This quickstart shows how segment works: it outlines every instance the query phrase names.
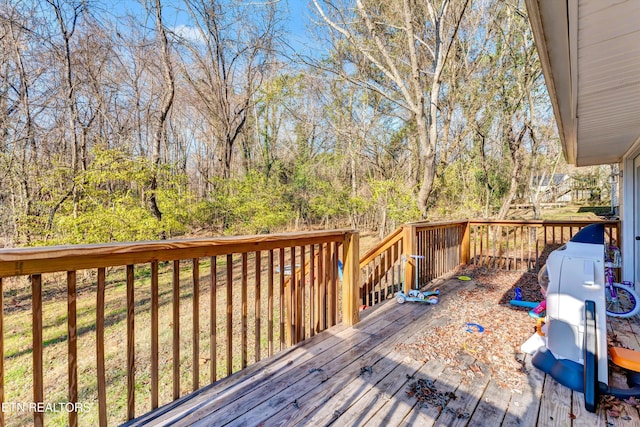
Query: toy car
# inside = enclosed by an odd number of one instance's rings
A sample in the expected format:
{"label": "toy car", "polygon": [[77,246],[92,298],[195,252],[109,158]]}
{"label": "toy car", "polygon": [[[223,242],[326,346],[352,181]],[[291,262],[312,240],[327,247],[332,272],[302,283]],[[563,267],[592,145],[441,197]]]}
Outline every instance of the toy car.
{"label": "toy car", "polygon": [[407,301],[418,302],[424,302],[432,304],[437,304],[440,291],[438,288],[433,291],[427,292],[423,292],[419,290],[411,290],[406,294],[402,291],[397,292],[395,297],[397,302],[401,305]]}

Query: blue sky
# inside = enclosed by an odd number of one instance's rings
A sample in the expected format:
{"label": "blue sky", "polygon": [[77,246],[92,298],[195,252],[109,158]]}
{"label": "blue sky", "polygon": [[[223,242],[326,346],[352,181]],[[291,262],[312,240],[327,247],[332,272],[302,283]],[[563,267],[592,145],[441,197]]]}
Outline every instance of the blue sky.
{"label": "blue sky", "polygon": [[[302,47],[309,42],[306,26],[309,21],[311,13],[310,9],[311,5],[309,0],[279,0],[281,3],[282,10],[288,11],[285,21],[286,28],[290,34],[290,42],[296,47]],[[140,0],[99,0],[100,8],[106,11],[114,17],[122,16],[129,13],[141,16],[145,14],[145,10],[143,4]],[[182,0],[162,0],[163,6],[164,20],[166,25],[171,28],[177,28],[181,26],[189,26],[190,22],[189,15],[185,12]],[[258,4],[266,0],[245,0],[247,4]]]}

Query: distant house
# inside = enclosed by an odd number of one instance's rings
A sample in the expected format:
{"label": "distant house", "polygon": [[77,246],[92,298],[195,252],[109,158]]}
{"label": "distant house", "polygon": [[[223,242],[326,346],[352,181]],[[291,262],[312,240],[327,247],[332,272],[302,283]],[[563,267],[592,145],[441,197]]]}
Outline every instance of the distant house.
{"label": "distant house", "polygon": [[539,201],[542,203],[557,203],[572,202],[572,192],[571,177],[567,174],[558,173],[551,176],[549,175],[533,176],[532,186],[538,190],[540,195]]}
{"label": "distant house", "polygon": [[575,175],[571,176],[563,173],[559,173],[552,176],[544,175],[534,177],[531,185],[539,190],[540,197],[539,201],[542,203],[567,203],[571,202],[600,200],[601,190],[599,186],[597,177],[593,175]]}

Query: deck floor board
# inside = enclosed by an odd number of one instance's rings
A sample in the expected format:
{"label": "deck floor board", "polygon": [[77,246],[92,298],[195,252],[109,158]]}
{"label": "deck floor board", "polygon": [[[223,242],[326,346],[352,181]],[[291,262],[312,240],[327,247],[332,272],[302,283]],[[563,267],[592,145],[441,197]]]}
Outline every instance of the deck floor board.
{"label": "deck floor board", "polygon": [[[532,366],[530,355],[520,355],[528,382],[518,389],[505,388],[496,378],[492,378],[490,369],[470,354],[460,352],[455,368],[441,360],[418,360],[398,350],[395,345],[444,323],[447,314],[440,305],[413,303],[398,305],[392,300],[367,310],[361,322],[353,328],[337,326],[277,355],[267,358],[248,368],[130,422],[126,426],[315,426],[482,426],[491,425],[514,426],[640,426],[640,415],[634,405],[623,403],[621,417],[612,418],[601,404],[595,414],[585,411],[583,393],[573,392]],[[432,380],[439,393],[452,392],[455,396],[443,407],[422,404],[407,392],[411,383],[419,378]],[[636,320],[616,319],[608,322],[609,334],[616,334],[622,345],[639,350],[640,346],[636,333],[640,333],[640,326]],[[441,298],[466,286],[456,281],[442,284]]]}
{"label": "deck floor board", "polygon": [[[456,399],[449,402],[447,406],[448,410],[441,414],[436,421],[435,426],[440,427],[461,427],[467,425],[471,416],[474,412],[490,380],[486,367],[483,368],[483,374],[474,376],[471,380],[462,381],[456,393]],[[471,359],[470,355],[462,355],[461,358],[466,358]]]}
{"label": "deck floor board", "polygon": [[413,378],[406,378],[404,383],[367,422],[362,425],[367,426],[399,426],[416,405],[416,399],[406,392],[406,387],[413,379],[418,377],[436,381],[440,375],[444,371],[445,365],[439,360],[433,359],[423,365]]}
{"label": "deck floor board", "polygon": [[482,398],[475,410],[467,426],[475,426],[480,427],[494,425],[501,425],[507,411],[512,392],[508,389],[499,386],[494,380],[490,380],[484,391]]}
{"label": "deck floor board", "polygon": [[514,392],[509,405],[509,409],[502,424],[503,427],[528,426],[536,425],[540,406],[540,399],[541,393],[544,383],[545,374],[533,366],[531,362],[531,356],[526,355],[524,359],[524,369],[526,370],[528,379],[527,383],[520,392]]}

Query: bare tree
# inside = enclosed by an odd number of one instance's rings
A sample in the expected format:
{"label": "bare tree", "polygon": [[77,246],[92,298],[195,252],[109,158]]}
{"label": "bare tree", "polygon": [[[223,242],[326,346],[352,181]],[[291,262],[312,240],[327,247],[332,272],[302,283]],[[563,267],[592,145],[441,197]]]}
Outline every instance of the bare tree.
{"label": "bare tree", "polygon": [[[261,5],[247,5],[235,0],[184,0],[199,34],[191,39],[183,37],[183,44],[186,48],[183,66],[183,73],[192,87],[205,111],[204,118],[209,125],[212,139],[212,145],[219,147],[219,160],[222,164],[222,178],[230,178],[234,148],[247,122],[256,93],[269,69],[273,56],[273,49],[278,33],[277,3],[268,2]],[[216,151],[209,150],[210,155]]]}
{"label": "bare tree", "polygon": [[[162,218],[162,213],[159,208],[157,201],[158,179],[158,171],[161,159],[161,151],[163,139],[165,135],[165,128],[170,109],[173,103],[175,91],[175,85],[168,38],[162,19],[162,6],[160,0],[155,0],[154,5],[155,21],[161,61],[163,84],[163,90],[159,110],[157,114],[154,127],[152,155],[152,160],[153,170],[150,185],[149,205],[153,215],[159,222]],[[160,237],[164,237],[163,233]]]}
{"label": "bare tree", "polygon": [[[9,181],[14,190],[10,196],[11,204],[6,199],[2,205],[5,211],[8,205],[12,206],[11,219],[14,236],[18,237],[21,231],[17,223],[17,218],[34,215],[34,205],[32,197],[31,164],[37,163],[38,152],[35,135],[31,95],[31,77],[27,70],[22,48],[25,37],[29,30],[25,27],[24,17],[14,8],[7,7],[0,14],[0,44],[3,56],[0,99],[0,148],[5,172],[1,178],[0,182]],[[29,244],[31,237],[29,230],[25,229],[25,241]]]}
{"label": "bare tree", "polygon": [[527,180],[523,180],[525,142],[530,142],[534,138],[532,123],[535,119],[535,106],[532,99],[533,94],[541,83],[541,70],[526,15],[517,5],[505,4],[503,9],[504,19],[495,23],[501,26],[500,36],[497,43],[498,47],[496,54],[498,58],[496,70],[497,74],[495,82],[497,86],[496,93],[499,99],[501,126],[503,130],[502,140],[507,149],[511,166],[509,177],[509,188],[503,199],[501,207],[497,215],[498,220],[506,218],[511,205],[518,192],[518,187]]}
{"label": "bare tree", "polygon": [[[396,0],[384,3],[361,0],[357,0],[352,8],[333,0],[312,0],[322,19],[333,31],[332,46],[339,56],[337,67],[330,68],[353,83],[363,85],[397,104],[409,114],[409,120],[414,124],[419,147],[420,166],[423,170],[418,198],[418,206],[425,216],[435,176],[437,139],[438,135],[438,110],[443,72],[449,58],[449,53],[469,1],[457,3],[446,0],[428,0],[423,3],[406,0]],[[344,67],[344,62],[356,67],[355,73],[349,67]]]}
{"label": "bare tree", "polygon": [[[85,171],[87,164],[87,149],[86,140],[81,139],[78,108],[76,96],[76,83],[72,61],[72,39],[77,27],[78,21],[86,10],[87,5],[86,1],[78,1],[66,2],[59,0],[46,0],[54,12],[62,40],[61,45],[56,47],[57,55],[61,60],[63,67],[61,78],[65,93],[63,100],[67,113],[68,130],[71,141],[71,166],[72,174],[71,191],[73,195],[74,209],[74,215],[77,215],[80,198],[79,189],[75,182],[81,168]],[[63,136],[65,142],[67,137]]]}

